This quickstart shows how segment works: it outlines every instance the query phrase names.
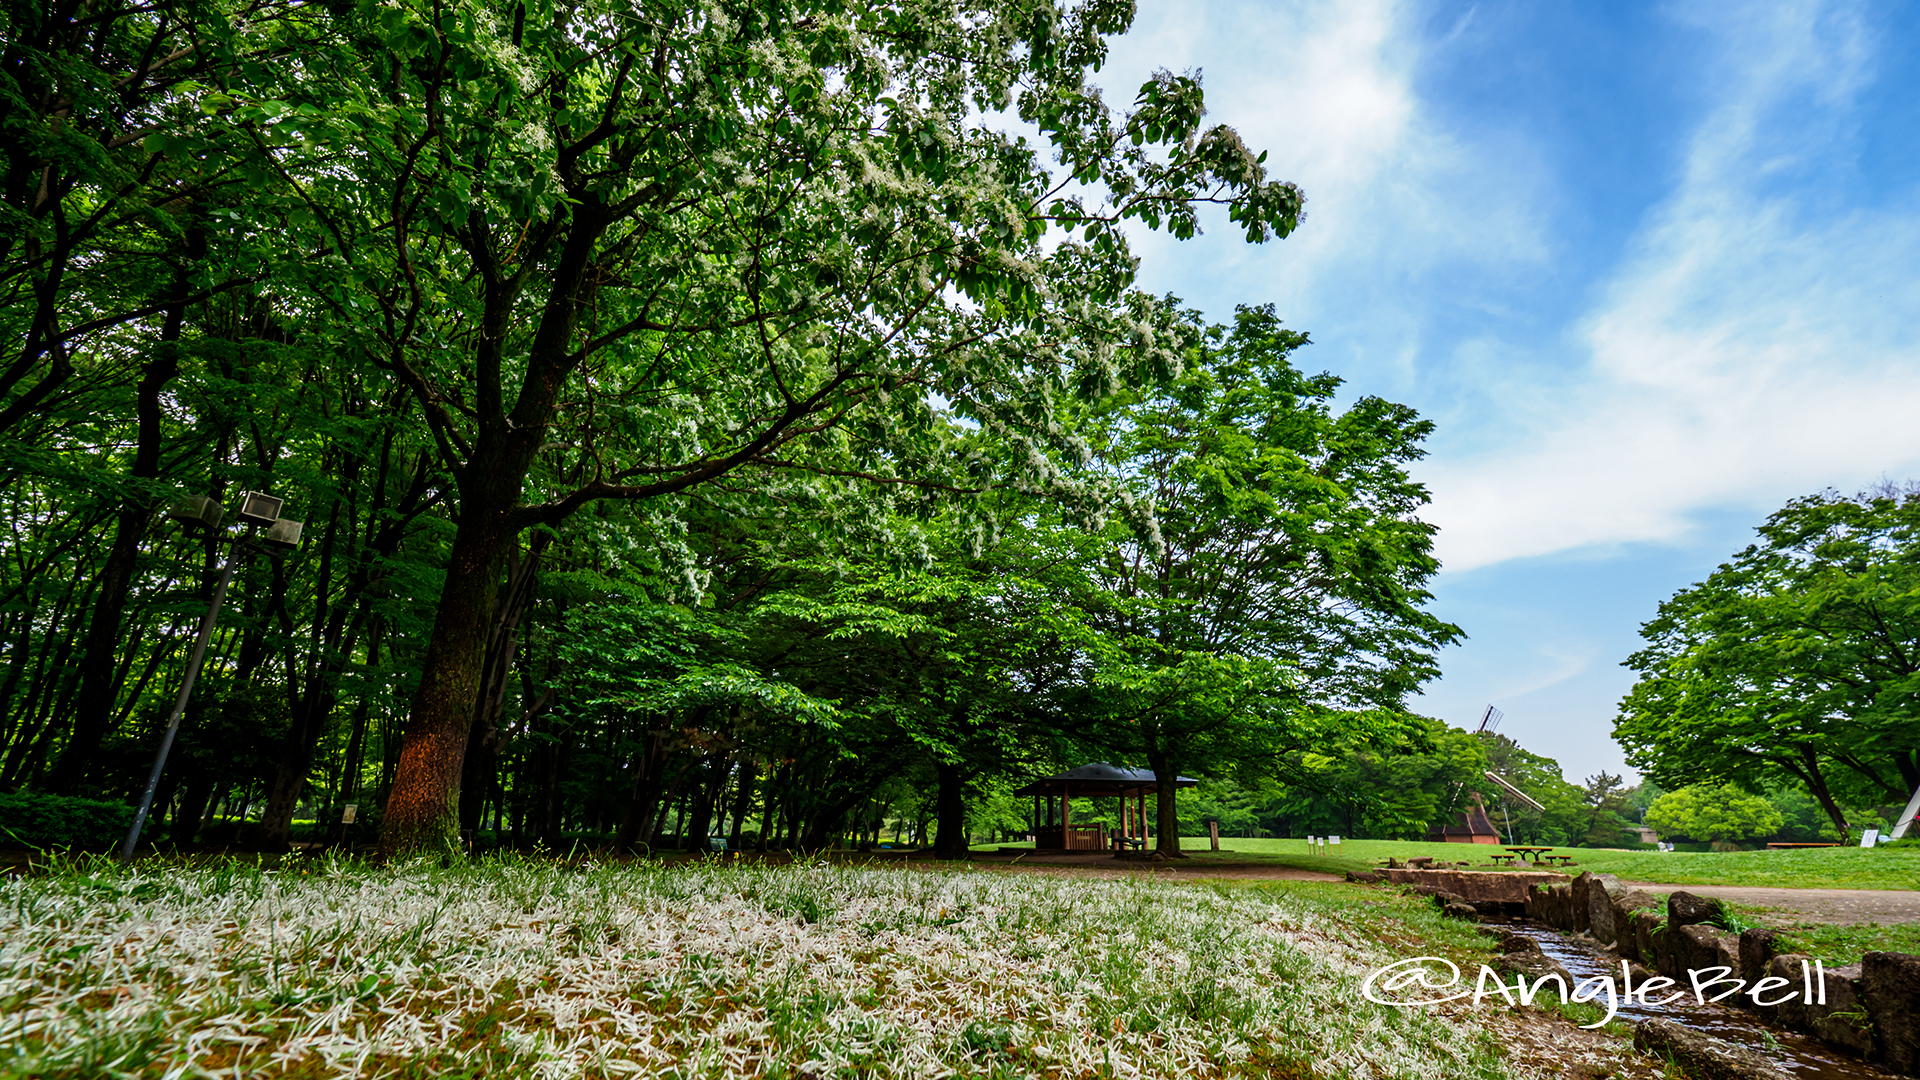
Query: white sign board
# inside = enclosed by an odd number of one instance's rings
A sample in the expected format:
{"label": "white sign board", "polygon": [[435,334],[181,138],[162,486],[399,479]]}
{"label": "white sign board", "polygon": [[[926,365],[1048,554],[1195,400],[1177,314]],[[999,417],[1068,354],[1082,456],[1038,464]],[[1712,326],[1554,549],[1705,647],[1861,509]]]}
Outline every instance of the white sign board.
{"label": "white sign board", "polygon": [[341,824],[350,824],[354,823],[357,813],[357,804],[346,804],[343,808],[341,820]]}
{"label": "white sign board", "polygon": [[1328,837],[1329,844],[1338,846],[1341,841],[1340,837],[1337,835],[1333,835]]}
{"label": "white sign board", "polygon": [[1879,829],[1867,829],[1864,832],[1860,842],[1860,847],[1865,848],[1872,848],[1876,846],[1878,841],[1879,833]]}

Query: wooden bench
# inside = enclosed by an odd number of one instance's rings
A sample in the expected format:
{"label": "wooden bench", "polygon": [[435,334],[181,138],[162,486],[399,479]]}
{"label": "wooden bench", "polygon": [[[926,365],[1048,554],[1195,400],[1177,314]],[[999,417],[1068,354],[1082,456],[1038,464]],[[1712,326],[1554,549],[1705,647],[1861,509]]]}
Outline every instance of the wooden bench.
{"label": "wooden bench", "polygon": [[1544,855],[1541,860],[1543,861],[1557,865],[1565,866],[1573,864],[1573,857],[1566,855]]}
{"label": "wooden bench", "polygon": [[1507,866],[1512,866],[1516,860],[1516,856],[1512,855],[1494,855],[1490,857],[1496,865]]}

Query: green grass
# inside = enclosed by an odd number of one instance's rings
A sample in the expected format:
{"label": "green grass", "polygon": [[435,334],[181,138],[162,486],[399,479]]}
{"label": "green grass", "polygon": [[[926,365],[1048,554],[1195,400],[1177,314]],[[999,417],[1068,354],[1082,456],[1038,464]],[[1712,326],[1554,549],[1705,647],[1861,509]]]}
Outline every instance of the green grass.
{"label": "green grass", "polygon": [[[1661,852],[1561,847],[1555,852],[1576,857],[1569,873],[1588,871],[1617,874],[1621,879],[1665,884],[1800,888],[1879,889],[1920,889],[1920,848],[1904,847],[1873,850],[1846,847],[1716,853]],[[1199,865],[1287,866],[1333,873],[1373,869],[1389,859],[1426,855],[1445,860],[1470,862],[1475,869],[1495,870],[1489,855],[1506,853],[1503,846],[1372,840],[1345,840],[1327,855],[1310,852],[1303,839],[1221,837],[1222,852],[1210,852],[1206,837],[1182,838],[1183,849]]]}
{"label": "green grass", "polygon": [[1874,924],[1844,926],[1801,923],[1781,928],[1776,939],[1776,953],[1795,952],[1820,958],[1829,968],[1858,963],[1865,953],[1879,951],[1920,954],[1920,926],[1912,925],[1885,926]]}

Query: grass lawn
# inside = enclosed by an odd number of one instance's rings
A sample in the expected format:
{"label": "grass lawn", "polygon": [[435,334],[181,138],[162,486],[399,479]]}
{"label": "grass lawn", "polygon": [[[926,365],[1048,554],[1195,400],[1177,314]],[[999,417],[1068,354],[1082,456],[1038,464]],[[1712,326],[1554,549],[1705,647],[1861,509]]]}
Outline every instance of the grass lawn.
{"label": "grass lawn", "polygon": [[[1421,954],[1484,960],[1487,939],[1395,890],[1297,882],[1181,885],[1152,880],[861,867],[821,862],[777,867],[712,860],[680,865],[571,863],[502,858],[444,869],[437,863],[382,867],[319,860],[301,867],[143,865],[129,872],[102,861],[0,881],[0,1077],[219,1076],[863,1077],[1030,1076],[1502,1077],[1553,1071],[1504,1061],[1502,1030],[1523,1022],[1498,1010],[1455,1014],[1373,1005],[1358,985],[1378,965]],[[1560,1051],[1555,1069],[1584,1051]]]}
{"label": "grass lawn", "polygon": [[[1557,847],[1556,852],[1576,857],[1570,873],[1586,870],[1619,875],[1622,879],[1671,884],[1713,884],[1762,887],[1920,890],[1920,847],[1904,846],[1874,850],[1851,847],[1718,853],[1657,852]],[[1304,839],[1221,837],[1222,853],[1210,852],[1207,837],[1182,838],[1182,848],[1200,862],[1282,865],[1334,873],[1374,868],[1386,859],[1428,855],[1452,861],[1467,861],[1482,869],[1494,869],[1488,855],[1505,852],[1501,846],[1370,840],[1345,840],[1328,855],[1310,853]]]}
{"label": "grass lawn", "polygon": [[1859,962],[1865,953],[1874,951],[1897,952],[1920,955],[1920,925],[1835,925],[1800,923],[1779,929],[1776,950],[1780,952],[1796,952],[1820,958],[1831,968]]}

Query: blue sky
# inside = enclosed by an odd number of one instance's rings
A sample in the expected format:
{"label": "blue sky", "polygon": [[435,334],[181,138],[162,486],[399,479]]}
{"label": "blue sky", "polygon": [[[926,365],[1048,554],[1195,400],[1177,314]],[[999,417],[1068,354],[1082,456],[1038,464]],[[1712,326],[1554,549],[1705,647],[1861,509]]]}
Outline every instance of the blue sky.
{"label": "blue sky", "polygon": [[1797,494],[1920,477],[1920,16],[1892,4],[1365,3],[1143,3],[1098,80],[1118,107],[1153,69],[1202,70],[1213,120],[1230,123],[1308,196],[1306,223],[1286,242],[1247,247],[1223,220],[1194,242],[1136,234],[1144,288],[1177,295],[1222,321],[1238,303],[1269,303],[1316,342],[1297,361],[1347,378],[1349,390],[1407,402],[1440,425],[1418,474],[1431,487],[1443,561],[1435,609],[1468,631],[1417,708],[1465,726],[1490,702],[1508,713],[1502,732],[1560,761],[1569,778],[1626,769],[1610,721],[1633,675],[1621,666],[1658,603],[1738,551],[1769,512]]}

